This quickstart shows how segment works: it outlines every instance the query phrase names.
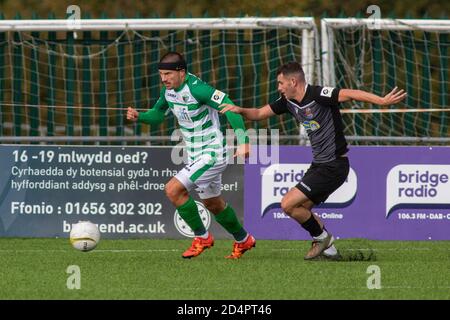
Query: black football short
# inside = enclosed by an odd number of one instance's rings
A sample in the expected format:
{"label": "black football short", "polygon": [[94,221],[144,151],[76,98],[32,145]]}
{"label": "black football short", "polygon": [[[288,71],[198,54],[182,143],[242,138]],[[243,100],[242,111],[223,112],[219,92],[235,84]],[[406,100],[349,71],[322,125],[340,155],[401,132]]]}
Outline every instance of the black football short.
{"label": "black football short", "polygon": [[348,157],[339,157],[332,161],[324,163],[312,163],[302,179],[296,186],[301,191],[312,201],[316,204],[319,204],[323,202],[336,190],[344,183],[348,175],[350,167]]}

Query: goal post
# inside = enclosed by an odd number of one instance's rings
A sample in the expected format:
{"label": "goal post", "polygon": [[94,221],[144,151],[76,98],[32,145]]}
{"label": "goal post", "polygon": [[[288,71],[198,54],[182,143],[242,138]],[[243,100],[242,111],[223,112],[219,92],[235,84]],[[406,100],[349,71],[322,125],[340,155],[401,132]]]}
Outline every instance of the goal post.
{"label": "goal post", "polygon": [[[125,19],[82,19],[77,21],[61,19],[39,20],[0,20],[0,142],[58,141],[96,143],[123,143],[128,140],[140,143],[166,144],[177,125],[173,115],[168,114],[166,122],[157,128],[126,122],[125,108],[131,105],[145,111],[156,102],[161,86],[157,65],[162,54],[170,50],[183,52],[189,65],[188,70],[220,90],[227,92],[236,104],[244,106],[260,106],[278,97],[275,71],[283,63],[294,60],[302,62],[308,83],[367,90],[383,96],[395,86],[405,89],[408,95],[405,101],[395,106],[383,107],[366,104],[346,103],[342,105],[345,134],[351,141],[373,144],[426,142],[443,143],[450,141],[449,78],[449,43],[450,21],[425,19],[322,19],[320,36],[313,17],[289,17],[267,18],[246,17],[242,18]],[[257,122],[247,121],[247,127],[255,129],[268,128],[279,128],[282,143],[307,143],[302,128],[289,114]]]}
{"label": "goal post", "polygon": [[[317,29],[313,17],[294,17],[260,18],[247,17],[242,18],[130,19],[82,19],[77,21],[61,19],[47,20],[0,20],[0,61],[6,62],[0,70],[0,85],[1,123],[0,138],[2,142],[62,141],[66,138],[72,142],[154,141],[170,141],[170,135],[176,127],[174,117],[170,113],[166,122],[158,129],[127,123],[124,116],[126,107],[131,105],[143,110],[148,109],[158,98],[161,85],[156,67],[160,57],[165,51],[176,50],[184,53],[188,64],[188,70],[222,91],[227,92],[236,104],[247,106],[259,106],[277,97],[276,70],[281,64],[293,60],[300,61],[304,67],[307,80],[311,82],[320,81],[320,67]],[[280,134],[288,138],[299,134],[299,127],[292,119],[282,117],[256,123],[247,122],[248,127],[257,129],[267,127],[280,129]]]}
{"label": "goal post", "polygon": [[[384,137],[378,141],[413,142],[449,142],[449,128],[449,65],[449,46],[450,20],[420,19],[386,19],[326,18],[321,20],[322,80],[324,85],[366,90],[381,95],[388,93],[395,86],[406,90],[408,95],[403,104],[388,107],[385,113],[377,113],[378,106],[365,104],[345,103],[342,108],[357,111],[344,116],[346,135],[358,141],[376,141],[378,137]],[[373,109],[365,113],[355,110],[361,108]],[[412,110],[406,112],[397,108]]]}

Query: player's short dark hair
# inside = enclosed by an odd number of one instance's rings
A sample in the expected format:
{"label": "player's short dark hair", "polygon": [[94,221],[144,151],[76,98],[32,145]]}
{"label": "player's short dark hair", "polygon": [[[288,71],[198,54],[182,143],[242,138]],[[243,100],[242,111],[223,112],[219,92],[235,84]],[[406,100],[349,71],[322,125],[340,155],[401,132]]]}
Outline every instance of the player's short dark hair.
{"label": "player's short dark hair", "polygon": [[170,51],[172,52],[168,52],[161,57],[159,64],[159,69],[179,70],[186,70],[186,62],[182,54],[179,53],[174,51]]}
{"label": "player's short dark hair", "polygon": [[277,71],[277,76],[281,74],[285,75],[283,76],[293,75],[297,76],[300,81],[301,82],[305,82],[305,75],[302,67],[300,63],[293,61],[295,62],[289,62],[279,67]]}
{"label": "player's short dark hair", "polygon": [[179,62],[184,60],[184,59],[183,55],[179,53],[174,51],[171,51],[166,53],[161,57],[160,62],[165,63],[174,63]]}

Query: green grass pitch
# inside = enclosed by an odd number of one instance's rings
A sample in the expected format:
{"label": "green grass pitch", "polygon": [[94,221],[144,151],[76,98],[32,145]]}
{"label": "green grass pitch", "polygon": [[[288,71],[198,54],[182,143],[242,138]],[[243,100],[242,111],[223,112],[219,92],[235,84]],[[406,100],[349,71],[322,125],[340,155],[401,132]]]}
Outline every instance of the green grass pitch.
{"label": "green grass pitch", "polygon": [[[71,247],[67,239],[23,239],[1,238],[0,243],[0,299],[166,299],[170,300],[187,299],[233,299],[274,299],[289,300],[312,299],[450,299],[450,241],[413,242],[409,241],[373,241],[358,239],[337,241],[338,246],[344,257],[344,261],[304,261],[303,256],[311,243],[304,241],[282,241],[258,240],[256,248],[248,252],[239,260],[231,261],[223,258],[231,252],[232,240],[216,240],[215,246],[196,258],[189,260],[181,259],[181,253],[190,245],[190,240],[102,240],[96,250],[86,253],[77,251]],[[70,275],[66,270],[72,264],[80,267],[80,289],[68,289],[67,282]],[[367,289],[368,278],[374,275],[370,272],[372,264],[379,267],[381,289]]]}

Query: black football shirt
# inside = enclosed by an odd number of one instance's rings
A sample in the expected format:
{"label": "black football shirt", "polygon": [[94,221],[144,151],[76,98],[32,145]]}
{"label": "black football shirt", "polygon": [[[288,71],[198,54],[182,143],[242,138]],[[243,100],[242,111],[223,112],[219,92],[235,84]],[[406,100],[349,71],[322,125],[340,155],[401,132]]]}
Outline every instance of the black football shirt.
{"label": "black football shirt", "polygon": [[305,97],[299,102],[293,99],[289,100],[282,96],[277,100],[269,104],[274,113],[280,115],[280,114],[289,113],[295,117],[297,121],[303,125],[306,130],[311,143],[313,155],[313,162],[319,163],[323,163],[331,161],[344,154],[348,151],[347,144],[344,134],[342,118],[339,109],[338,95],[340,89],[331,87],[326,87],[310,85],[306,85]]}

